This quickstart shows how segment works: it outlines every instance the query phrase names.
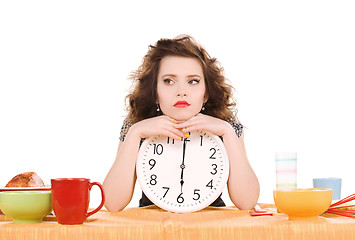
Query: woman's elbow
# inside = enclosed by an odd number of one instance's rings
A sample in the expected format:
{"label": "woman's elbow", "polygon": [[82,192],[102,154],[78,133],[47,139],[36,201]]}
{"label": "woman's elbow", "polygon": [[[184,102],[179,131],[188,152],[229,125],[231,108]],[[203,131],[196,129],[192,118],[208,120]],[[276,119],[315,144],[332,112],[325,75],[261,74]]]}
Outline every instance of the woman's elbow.
{"label": "woman's elbow", "polygon": [[104,203],[106,204],[104,205],[106,209],[110,212],[117,212],[121,211],[126,207],[118,206],[114,206],[110,204],[108,204]]}

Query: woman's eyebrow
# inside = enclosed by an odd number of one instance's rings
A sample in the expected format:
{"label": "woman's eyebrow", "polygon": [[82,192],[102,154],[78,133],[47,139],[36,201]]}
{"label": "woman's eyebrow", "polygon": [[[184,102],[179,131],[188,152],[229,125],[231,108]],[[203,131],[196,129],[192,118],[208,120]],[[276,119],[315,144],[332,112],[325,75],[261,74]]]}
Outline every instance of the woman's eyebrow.
{"label": "woman's eyebrow", "polygon": [[194,74],[192,75],[188,75],[189,78],[194,77],[199,77],[200,79],[200,75]]}
{"label": "woman's eyebrow", "polygon": [[176,75],[174,74],[165,74],[161,77],[165,78],[163,77],[175,77],[176,79]]}

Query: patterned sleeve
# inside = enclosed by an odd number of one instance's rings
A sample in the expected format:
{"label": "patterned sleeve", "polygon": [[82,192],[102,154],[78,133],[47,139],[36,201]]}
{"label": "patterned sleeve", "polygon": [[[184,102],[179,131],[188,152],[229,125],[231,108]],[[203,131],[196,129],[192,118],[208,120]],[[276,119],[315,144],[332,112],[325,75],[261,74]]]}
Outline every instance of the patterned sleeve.
{"label": "patterned sleeve", "polygon": [[244,132],[243,130],[243,126],[239,121],[234,118],[232,118],[228,120],[228,123],[231,124],[231,125],[235,131],[236,134],[238,138],[242,136],[243,136]]}
{"label": "patterned sleeve", "polygon": [[[240,122],[233,118],[232,118],[228,120],[228,122],[233,128],[237,136],[238,137],[244,136],[243,135],[244,131],[243,130],[243,126]],[[132,125],[127,118],[123,122],[122,129],[121,127],[120,138],[119,136],[120,141],[124,141],[126,137],[126,135],[129,129]]]}
{"label": "patterned sleeve", "polygon": [[124,141],[126,137],[126,135],[129,129],[132,125],[128,120],[127,117],[123,122],[122,129],[121,127],[120,138],[119,136],[120,141]]}

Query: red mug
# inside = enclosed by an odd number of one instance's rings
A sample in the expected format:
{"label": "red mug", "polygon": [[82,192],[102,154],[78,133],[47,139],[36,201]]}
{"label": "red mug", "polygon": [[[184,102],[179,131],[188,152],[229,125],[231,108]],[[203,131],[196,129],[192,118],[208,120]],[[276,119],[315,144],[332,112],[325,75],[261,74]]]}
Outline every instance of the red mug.
{"label": "red mug", "polygon": [[[57,219],[59,224],[81,224],[90,216],[96,213],[103,207],[105,200],[104,192],[101,184],[97,182],[90,182],[90,180],[85,178],[59,178],[57,179],[51,179],[51,189],[52,191],[51,196],[52,206]],[[100,189],[102,198],[101,204],[97,208],[92,211],[88,212],[89,203],[90,199],[90,191],[93,185],[97,185]]]}

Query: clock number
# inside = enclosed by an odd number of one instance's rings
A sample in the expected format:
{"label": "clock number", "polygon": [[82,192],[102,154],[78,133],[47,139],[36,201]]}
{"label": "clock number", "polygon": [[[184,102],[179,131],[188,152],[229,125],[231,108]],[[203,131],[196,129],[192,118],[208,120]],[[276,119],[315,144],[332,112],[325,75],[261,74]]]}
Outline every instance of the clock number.
{"label": "clock number", "polygon": [[214,172],[209,172],[213,175],[215,175],[217,172],[217,164],[212,164],[212,165]]}
{"label": "clock number", "polygon": [[197,189],[195,189],[194,191],[194,195],[198,195],[192,199],[195,200],[199,200],[200,198],[200,194],[197,192],[201,190]]}
{"label": "clock number", "polygon": [[156,160],[152,159],[149,160],[149,165],[151,166],[150,170],[152,170],[156,164]]}
{"label": "clock number", "polygon": [[161,188],[166,189],[166,191],[164,195],[163,196],[164,199],[167,194],[170,188],[168,187],[163,187]]}
{"label": "clock number", "polygon": [[210,187],[211,190],[213,187],[213,180],[211,180],[206,186],[206,187]]}
{"label": "clock number", "polygon": [[213,151],[212,156],[211,154],[210,159],[216,159],[216,157],[214,157],[215,153],[216,153],[216,149],[214,148],[210,148],[210,151]]}
{"label": "clock number", "polygon": [[181,204],[182,203],[184,202],[184,198],[182,196],[183,193],[179,194],[179,196],[177,198],[177,202]]}
{"label": "clock number", "polygon": [[154,186],[155,185],[157,184],[157,179],[156,181],[157,177],[154,173],[153,175],[150,176],[151,180],[150,179],[150,184]]}
{"label": "clock number", "polygon": [[[170,137],[168,137],[167,140],[167,144],[170,144]],[[171,142],[173,145],[175,143],[173,138]]]}
{"label": "clock number", "polygon": [[202,146],[203,138],[202,134],[201,136],[200,134],[200,146]]}
{"label": "clock number", "polygon": [[153,144],[154,146],[154,154],[156,154],[161,155],[163,151],[163,146],[160,144]]}

